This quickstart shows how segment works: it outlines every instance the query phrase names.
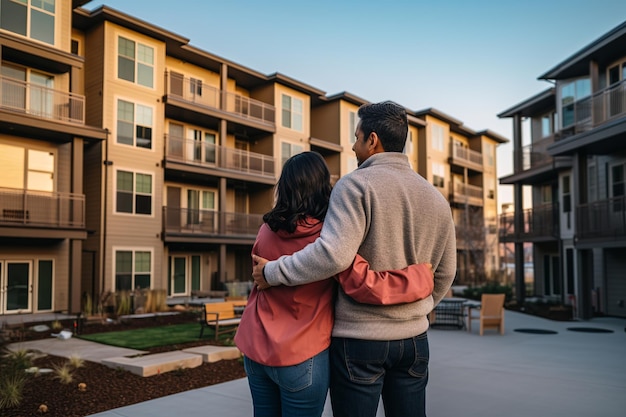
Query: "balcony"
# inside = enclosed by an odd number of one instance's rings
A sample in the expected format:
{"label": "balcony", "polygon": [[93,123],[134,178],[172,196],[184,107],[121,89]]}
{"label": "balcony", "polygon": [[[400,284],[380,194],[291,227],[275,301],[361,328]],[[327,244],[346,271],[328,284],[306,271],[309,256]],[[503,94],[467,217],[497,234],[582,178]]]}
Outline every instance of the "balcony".
{"label": "balcony", "polygon": [[451,144],[451,152],[450,165],[456,165],[477,171],[482,172],[483,170],[483,157],[482,153],[457,145]]}
{"label": "balcony", "polygon": [[218,117],[226,115],[236,116],[232,121],[243,122],[247,121],[256,124],[264,125],[272,131],[275,129],[275,107],[267,103],[234,93],[222,90],[209,85],[203,84],[198,80],[193,80],[177,73],[167,72],[166,79],[167,97],[191,105],[201,111],[206,110]]}
{"label": "balcony", "polygon": [[222,146],[211,143],[182,138],[174,136],[165,135],[166,149],[166,160],[195,166],[218,169],[224,171],[229,171],[254,176],[259,176],[275,182],[275,161],[273,157],[265,155]]}
{"label": "balcony", "polygon": [[505,213],[500,216],[499,236],[501,241],[506,242],[523,241],[548,241],[557,239],[559,235],[559,231],[558,204],[547,204],[533,208],[523,210],[523,230],[516,230],[515,225],[515,213]]}
{"label": "balcony", "polygon": [[[6,236],[19,237],[82,238],[86,237],[85,226],[85,200],[83,194],[63,193],[55,193],[4,188],[0,188],[0,236]],[[46,231],[41,229],[51,229]]]}
{"label": "balcony", "polygon": [[576,209],[577,228],[576,233],[577,240],[592,239],[622,239],[626,238],[626,197],[622,196],[618,197],[579,205]]}
{"label": "balcony", "polygon": [[453,182],[451,185],[450,203],[467,204],[473,206],[477,206],[481,207],[484,205],[483,192],[483,188],[481,187],[463,183],[459,182]]}
{"label": "balcony", "polygon": [[172,242],[213,241],[218,243],[225,239],[234,238],[247,239],[253,242],[263,221],[261,214],[251,214],[192,209],[165,206],[163,210],[164,232],[164,240]]}
{"label": "balcony", "polygon": [[73,123],[83,125],[85,121],[85,100],[84,96],[60,91],[52,89],[35,84],[0,76],[1,99],[0,106],[2,109],[30,115],[43,119]]}
{"label": "balcony", "polygon": [[[554,136],[549,137],[541,140],[529,145],[522,147],[521,151],[522,155],[522,169],[525,171],[538,168],[552,163],[554,159],[548,154],[547,147],[553,143],[554,143]],[[516,157],[519,150],[514,151]]]}
{"label": "balcony", "polygon": [[563,105],[563,124],[569,126],[563,129],[556,138],[558,141],[574,135],[588,131],[604,123],[626,115],[626,80],[594,93],[592,96],[567,105]]}

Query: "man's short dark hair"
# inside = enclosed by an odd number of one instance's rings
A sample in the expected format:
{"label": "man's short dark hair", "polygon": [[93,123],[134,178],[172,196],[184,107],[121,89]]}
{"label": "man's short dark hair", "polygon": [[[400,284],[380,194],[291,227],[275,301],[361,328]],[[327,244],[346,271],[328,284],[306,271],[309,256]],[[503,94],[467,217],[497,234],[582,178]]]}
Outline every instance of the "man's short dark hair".
{"label": "man's short dark hair", "polygon": [[386,152],[403,152],[408,132],[408,123],[407,114],[405,108],[391,101],[383,101],[385,102],[366,104],[361,106],[358,111],[361,125],[361,129],[366,139],[372,132],[376,132],[381,141],[383,148]]}

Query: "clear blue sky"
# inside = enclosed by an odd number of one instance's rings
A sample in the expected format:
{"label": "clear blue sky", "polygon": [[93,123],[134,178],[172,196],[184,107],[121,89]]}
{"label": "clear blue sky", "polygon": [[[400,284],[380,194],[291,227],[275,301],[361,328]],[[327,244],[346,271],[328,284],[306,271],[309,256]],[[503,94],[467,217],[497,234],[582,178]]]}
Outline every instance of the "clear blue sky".
{"label": "clear blue sky", "polygon": [[[328,0],[303,1],[293,0],[111,0],[93,1],[83,6],[91,11],[103,4],[190,39],[192,45],[265,74],[279,72],[331,94],[347,91],[369,101],[393,100],[410,109],[417,110],[433,107],[463,122],[468,127],[475,130],[490,129],[512,140],[512,123],[510,119],[498,119],[497,114],[543,90],[551,85],[536,78],[626,20],[626,0],[449,0],[434,1],[412,0],[380,1]],[[498,176],[512,174],[512,143],[498,148]],[[507,185],[499,189],[499,204],[512,202],[512,189]]]}

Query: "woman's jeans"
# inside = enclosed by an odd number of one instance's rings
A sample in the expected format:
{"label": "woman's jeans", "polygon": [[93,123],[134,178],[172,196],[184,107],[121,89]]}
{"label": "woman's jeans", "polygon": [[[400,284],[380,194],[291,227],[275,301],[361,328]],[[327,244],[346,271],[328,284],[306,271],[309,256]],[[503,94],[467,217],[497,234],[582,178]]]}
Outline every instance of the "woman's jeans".
{"label": "woman's jeans", "polygon": [[327,349],[317,355],[297,365],[280,367],[266,366],[244,357],[244,365],[247,375],[253,401],[255,417],[290,417],[295,416],[310,417],[318,417],[322,414],[327,396],[330,377],[329,350]]}
{"label": "woman's jeans", "polygon": [[330,348],[331,374],[330,396],[334,417],[356,416],[361,417],[375,417],[380,397],[382,396],[386,417],[425,417],[425,390],[428,378],[429,347],[426,333],[422,334],[408,339],[388,341],[376,341],[333,337]]}

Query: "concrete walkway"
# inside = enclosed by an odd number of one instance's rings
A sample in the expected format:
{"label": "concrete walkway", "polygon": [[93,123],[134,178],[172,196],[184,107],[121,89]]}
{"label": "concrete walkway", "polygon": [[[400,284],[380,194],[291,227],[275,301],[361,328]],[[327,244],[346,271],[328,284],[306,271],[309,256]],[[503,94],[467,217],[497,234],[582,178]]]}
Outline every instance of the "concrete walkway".
{"label": "concrete walkway", "polygon": [[[460,330],[429,330],[431,354],[429,384],[427,390],[427,408],[429,417],[532,417],[623,417],[626,413],[626,319],[600,318],[582,322],[555,322],[514,312],[506,311],[506,333],[503,337],[494,331],[489,331],[480,338],[475,325],[471,334]],[[96,414],[89,417],[169,417],[175,415],[201,415],[227,417],[245,417],[254,415],[246,378],[185,392]],[[518,333],[516,329],[552,330],[557,334]],[[328,400],[323,416],[332,416]],[[588,331],[602,329],[612,331],[608,333],[593,333]],[[586,332],[572,331],[567,328],[587,328]],[[377,417],[384,416],[381,405]]]}

